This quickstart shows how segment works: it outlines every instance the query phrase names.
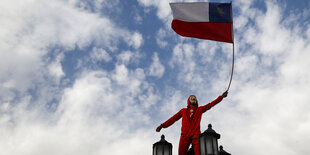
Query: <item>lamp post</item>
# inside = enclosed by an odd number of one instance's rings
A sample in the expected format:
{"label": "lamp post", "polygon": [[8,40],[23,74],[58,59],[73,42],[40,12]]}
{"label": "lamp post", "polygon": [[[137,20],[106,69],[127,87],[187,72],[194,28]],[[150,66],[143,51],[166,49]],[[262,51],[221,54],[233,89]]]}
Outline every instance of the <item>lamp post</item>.
{"label": "lamp post", "polygon": [[153,155],[172,155],[172,144],[168,142],[165,140],[165,136],[163,134],[161,137],[161,140],[153,144]]}
{"label": "lamp post", "polygon": [[199,147],[200,155],[219,155],[218,148],[218,139],[220,138],[220,134],[216,133],[212,128],[212,126],[210,123],[208,126],[208,129],[203,132],[203,133],[199,135]]}

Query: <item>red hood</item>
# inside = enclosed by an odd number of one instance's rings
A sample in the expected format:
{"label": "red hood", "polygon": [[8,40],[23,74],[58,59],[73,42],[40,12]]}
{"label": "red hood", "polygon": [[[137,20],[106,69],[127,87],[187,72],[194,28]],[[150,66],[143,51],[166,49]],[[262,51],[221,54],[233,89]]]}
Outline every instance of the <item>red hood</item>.
{"label": "red hood", "polygon": [[[190,101],[190,97],[188,97],[187,104],[187,108],[189,108]],[[196,97],[197,104],[196,105],[196,109],[198,106],[198,101]]]}

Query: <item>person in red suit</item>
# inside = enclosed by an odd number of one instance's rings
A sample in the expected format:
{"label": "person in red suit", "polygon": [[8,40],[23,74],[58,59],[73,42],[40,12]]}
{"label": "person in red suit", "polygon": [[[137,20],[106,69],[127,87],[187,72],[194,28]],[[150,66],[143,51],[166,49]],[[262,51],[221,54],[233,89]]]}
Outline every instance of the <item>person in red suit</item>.
{"label": "person in red suit", "polygon": [[198,142],[199,134],[201,133],[200,128],[200,123],[202,114],[214,106],[218,103],[222,101],[223,98],[227,97],[228,93],[226,90],[223,94],[213,101],[205,105],[199,107],[198,105],[198,101],[195,95],[190,95],[187,101],[187,108],[182,109],[166,121],[158,126],[155,131],[160,132],[161,128],[166,128],[170,126],[175,122],[182,118],[182,122],[181,133],[179,144],[179,155],[186,155],[190,144],[191,142],[194,148],[195,154],[195,155],[199,155],[199,147]]}

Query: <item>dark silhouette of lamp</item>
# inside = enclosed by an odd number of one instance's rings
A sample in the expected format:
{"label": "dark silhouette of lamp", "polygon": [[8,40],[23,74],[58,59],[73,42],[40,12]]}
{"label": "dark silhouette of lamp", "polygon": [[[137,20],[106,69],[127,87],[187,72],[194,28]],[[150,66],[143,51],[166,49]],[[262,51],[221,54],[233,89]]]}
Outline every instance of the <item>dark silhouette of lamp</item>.
{"label": "dark silhouette of lamp", "polygon": [[199,135],[199,147],[200,155],[219,155],[218,146],[218,139],[220,138],[220,134],[216,133],[212,128],[212,126],[210,123],[208,126],[208,129],[204,131],[204,132]]}
{"label": "dark silhouette of lamp", "polygon": [[165,140],[165,136],[163,134],[161,137],[161,140],[153,144],[153,155],[172,155],[172,144],[168,142]]}
{"label": "dark silhouette of lamp", "polygon": [[222,145],[218,148],[220,148],[219,153],[219,155],[232,155],[224,150]]}

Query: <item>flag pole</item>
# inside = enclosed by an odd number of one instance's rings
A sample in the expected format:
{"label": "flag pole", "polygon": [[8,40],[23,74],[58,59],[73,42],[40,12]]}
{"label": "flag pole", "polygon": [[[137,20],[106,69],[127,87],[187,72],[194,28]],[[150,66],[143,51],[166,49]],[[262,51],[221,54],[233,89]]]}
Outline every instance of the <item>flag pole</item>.
{"label": "flag pole", "polygon": [[232,1],[230,2],[231,4],[231,13],[232,27],[231,26],[232,31],[231,29],[232,35],[232,40],[233,50],[232,63],[232,67],[230,79],[227,90],[225,91],[229,91],[231,85],[234,69],[234,35],[233,26],[233,22],[232,7]]}
{"label": "flag pole", "polygon": [[234,42],[232,43],[233,45],[233,52],[232,63],[232,67],[230,79],[228,87],[226,91],[228,91],[230,88],[232,80],[234,69]]}

